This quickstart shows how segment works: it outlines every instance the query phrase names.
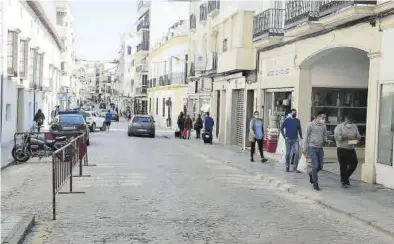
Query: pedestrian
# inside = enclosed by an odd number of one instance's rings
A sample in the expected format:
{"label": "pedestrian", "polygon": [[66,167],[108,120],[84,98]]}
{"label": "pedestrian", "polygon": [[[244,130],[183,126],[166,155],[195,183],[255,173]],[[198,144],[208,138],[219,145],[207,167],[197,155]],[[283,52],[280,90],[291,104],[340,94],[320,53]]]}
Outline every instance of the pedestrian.
{"label": "pedestrian", "polygon": [[211,138],[210,144],[212,144],[212,134],[214,123],[214,121],[212,117],[210,117],[210,113],[208,112],[206,112],[206,115],[204,121],[204,128],[205,132],[209,134]]}
{"label": "pedestrian", "polygon": [[196,130],[196,137],[197,139],[201,138],[201,130],[203,127],[203,121],[200,114],[198,114],[198,116],[194,125],[194,129]]}
{"label": "pedestrian", "polygon": [[179,116],[178,117],[177,123],[180,133],[180,139],[183,139],[184,137],[184,133],[183,135],[184,129],[185,120],[183,112],[180,112]]}
{"label": "pedestrian", "polygon": [[111,120],[112,116],[111,115],[111,110],[108,110],[105,116],[105,123],[107,128],[108,134],[110,129],[111,124]]}
{"label": "pedestrian", "polygon": [[334,133],[335,138],[337,147],[337,155],[340,167],[340,173],[341,183],[343,188],[349,188],[350,184],[349,178],[357,168],[358,162],[357,155],[355,149],[356,143],[357,145],[361,138],[357,125],[353,123],[353,118],[349,115],[347,115],[344,122],[340,124],[335,128]]}
{"label": "pedestrian", "polygon": [[310,179],[310,183],[313,184],[313,188],[318,191],[320,190],[318,182],[318,172],[323,169],[324,152],[323,148],[326,142],[327,131],[325,122],[326,118],[326,112],[320,111],[317,115],[313,122],[309,123],[306,129],[305,135],[303,143],[303,152],[306,157],[309,155],[311,159],[312,163],[312,170],[309,174]]}
{"label": "pedestrian", "polygon": [[191,115],[187,115],[187,118],[185,120],[185,124],[184,128],[186,131],[186,135],[187,139],[190,139],[191,130],[193,127],[193,122],[190,116]]}
{"label": "pedestrian", "polygon": [[301,172],[297,170],[299,157],[299,136],[302,140],[302,133],[300,120],[297,117],[297,113],[296,109],[291,109],[291,113],[289,115],[284,121],[281,126],[280,130],[282,135],[285,139],[286,151],[286,172],[290,172],[290,163],[291,153],[293,153],[294,165],[294,171],[298,173],[300,173]]}
{"label": "pedestrian", "polygon": [[38,109],[38,110],[34,117],[34,121],[36,124],[38,132],[40,132],[40,129],[43,124],[45,119],[45,115],[43,113],[41,109]]}
{"label": "pedestrian", "polygon": [[264,158],[263,149],[263,139],[264,135],[263,122],[261,118],[259,117],[259,113],[260,112],[256,111],[254,113],[254,117],[250,120],[249,129],[249,139],[251,143],[251,150],[250,161],[254,163],[254,158],[256,143],[257,143],[259,151],[261,158],[261,162],[265,163],[268,160]]}

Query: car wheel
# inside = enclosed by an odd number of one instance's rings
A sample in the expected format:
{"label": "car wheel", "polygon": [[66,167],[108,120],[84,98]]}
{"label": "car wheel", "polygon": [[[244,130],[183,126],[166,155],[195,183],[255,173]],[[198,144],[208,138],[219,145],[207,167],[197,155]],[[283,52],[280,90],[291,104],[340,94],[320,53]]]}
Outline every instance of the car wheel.
{"label": "car wheel", "polygon": [[106,129],[106,125],[104,121],[103,124],[101,128],[100,129],[101,131],[105,131]]}
{"label": "car wheel", "polygon": [[93,123],[90,130],[91,132],[95,132],[96,128],[96,124],[94,123]]}
{"label": "car wheel", "polygon": [[150,136],[151,138],[155,138],[155,134],[151,134]]}

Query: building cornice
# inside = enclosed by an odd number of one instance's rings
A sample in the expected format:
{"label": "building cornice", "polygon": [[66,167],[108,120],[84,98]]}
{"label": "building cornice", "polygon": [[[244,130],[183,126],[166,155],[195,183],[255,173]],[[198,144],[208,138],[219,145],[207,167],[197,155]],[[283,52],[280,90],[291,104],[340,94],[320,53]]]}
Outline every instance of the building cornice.
{"label": "building cornice", "polygon": [[55,28],[51,22],[50,22],[45,13],[39,1],[26,1],[29,6],[40,20],[41,22],[52,37],[56,43],[58,47],[62,52],[63,50],[64,52],[65,48]]}

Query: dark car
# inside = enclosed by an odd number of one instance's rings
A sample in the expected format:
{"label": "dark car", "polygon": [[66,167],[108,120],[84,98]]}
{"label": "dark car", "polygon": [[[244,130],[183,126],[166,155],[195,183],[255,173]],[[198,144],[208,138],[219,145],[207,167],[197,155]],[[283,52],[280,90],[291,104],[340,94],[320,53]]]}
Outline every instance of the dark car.
{"label": "dark car", "polygon": [[89,135],[89,128],[81,114],[73,114],[69,113],[71,114],[60,114],[54,118],[54,119],[51,124],[50,129],[56,136],[56,137],[61,136],[65,136],[70,137],[81,134],[86,133],[87,135],[86,140],[86,144],[88,145],[90,144]]}
{"label": "dark car", "polygon": [[149,115],[134,115],[129,122],[128,129],[128,136],[147,135],[153,138],[155,137],[155,122],[151,116]]}
{"label": "dark car", "polygon": [[119,117],[117,112],[113,110],[110,110],[111,115],[111,119],[112,121],[116,121],[119,122]]}

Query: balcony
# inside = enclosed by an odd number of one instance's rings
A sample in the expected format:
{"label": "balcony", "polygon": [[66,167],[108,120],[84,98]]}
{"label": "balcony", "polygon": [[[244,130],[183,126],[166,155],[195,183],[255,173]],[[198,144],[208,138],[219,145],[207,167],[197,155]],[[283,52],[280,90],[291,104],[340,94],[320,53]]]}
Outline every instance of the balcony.
{"label": "balcony", "polygon": [[145,30],[149,30],[150,27],[150,23],[148,21],[142,20],[144,21],[139,22],[137,26],[137,32],[141,33],[140,32],[140,31]]}
{"label": "balcony", "polygon": [[207,4],[205,3],[201,4],[200,6],[199,21],[200,23],[205,24],[207,20],[208,15],[208,11]]}
{"label": "balcony", "polygon": [[137,52],[147,52],[149,49],[149,42],[144,42],[137,45]]}
{"label": "balcony", "polygon": [[319,22],[323,24],[327,28],[334,27],[346,23],[369,16],[374,15],[374,7],[377,3],[377,1],[360,0],[358,1],[343,1],[326,0],[321,2],[319,6]]}
{"label": "balcony", "polygon": [[263,12],[256,15],[253,20],[253,41],[270,38],[271,37],[282,38],[284,35],[284,19],[285,9],[268,9]]}
{"label": "balcony", "polygon": [[285,6],[286,6],[284,29],[286,30],[285,35],[288,36],[293,36],[297,37],[313,33],[324,29],[334,27],[349,22],[371,15],[373,15],[373,6],[376,5],[377,1],[347,1],[325,0],[316,1],[312,0],[303,1],[291,0],[286,2]]}
{"label": "balcony", "polygon": [[173,72],[170,74],[171,84],[182,85],[187,84],[186,77],[186,73],[184,72]]}
{"label": "balcony", "polygon": [[192,14],[192,16],[191,14],[189,18],[190,20],[189,26],[190,24],[190,30],[194,31],[196,28],[196,18],[194,14]]}
{"label": "balcony", "polygon": [[196,57],[194,63],[194,70],[195,72],[200,74],[205,73],[212,73],[216,71],[217,67],[217,53],[215,52],[211,53],[210,53],[206,56],[200,55],[196,55]]}
{"label": "balcony", "polygon": [[136,67],[136,72],[139,73],[146,73],[148,72],[147,67],[147,65],[143,64]]}
{"label": "balcony", "polygon": [[208,1],[208,16],[213,17],[217,16],[219,12],[220,6],[220,0],[212,0]]}
{"label": "balcony", "polygon": [[256,65],[255,59],[256,55],[256,53],[255,49],[251,48],[250,49],[244,48],[233,48],[229,50],[218,55],[218,60],[217,73],[230,72],[234,72],[244,70],[254,70]]}

